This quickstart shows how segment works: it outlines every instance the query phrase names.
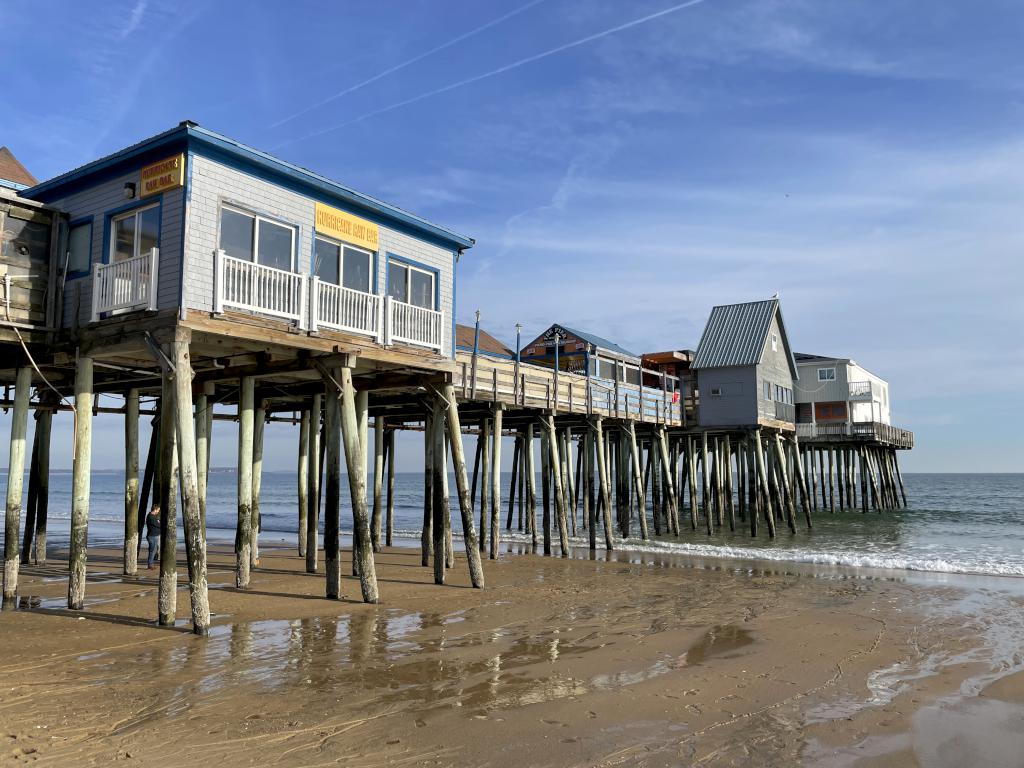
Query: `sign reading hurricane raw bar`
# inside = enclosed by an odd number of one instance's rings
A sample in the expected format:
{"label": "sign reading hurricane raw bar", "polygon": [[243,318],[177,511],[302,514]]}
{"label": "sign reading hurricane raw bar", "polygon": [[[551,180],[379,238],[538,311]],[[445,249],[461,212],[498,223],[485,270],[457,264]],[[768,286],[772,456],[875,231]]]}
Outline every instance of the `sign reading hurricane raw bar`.
{"label": "sign reading hurricane raw bar", "polygon": [[366,248],[372,251],[378,251],[379,231],[377,225],[371,222],[352,215],[338,209],[319,203],[315,203],[315,224],[317,233]]}
{"label": "sign reading hurricane raw bar", "polygon": [[152,164],[143,168],[140,173],[141,189],[140,196],[144,197],[160,193],[164,191],[182,186],[184,182],[184,169],[185,165],[183,153]]}

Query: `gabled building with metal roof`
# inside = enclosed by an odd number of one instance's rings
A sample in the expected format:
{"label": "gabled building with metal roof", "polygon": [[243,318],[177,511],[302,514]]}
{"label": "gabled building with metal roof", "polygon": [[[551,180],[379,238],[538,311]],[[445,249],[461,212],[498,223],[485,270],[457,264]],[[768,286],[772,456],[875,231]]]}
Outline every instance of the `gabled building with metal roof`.
{"label": "gabled building with metal roof", "polygon": [[699,422],[702,427],[764,425],[791,429],[795,419],[793,387],[799,376],[796,361],[792,353],[778,298],[714,307],[704,330],[691,367],[696,372],[699,397]]}
{"label": "gabled building with metal roof", "polygon": [[640,385],[641,357],[613,342],[597,335],[558,324],[554,324],[524,346],[521,360],[554,368],[557,356],[559,370],[591,375],[591,377]]}

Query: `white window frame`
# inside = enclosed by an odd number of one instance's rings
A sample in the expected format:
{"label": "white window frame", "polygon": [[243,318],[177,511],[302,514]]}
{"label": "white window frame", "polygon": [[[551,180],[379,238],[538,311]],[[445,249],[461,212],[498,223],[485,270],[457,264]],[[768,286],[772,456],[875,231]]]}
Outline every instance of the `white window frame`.
{"label": "white window frame", "polygon": [[[370,269],[369,282],[365,293],[374,294],[375,260],[376,253],[367,249],[352,245],[317,233],[314,238],[313,257],[313,275],[316,276],[316,241],[320,240],[339,247],[338,280],[337,287],[344,287],[344,254],[346,248],[363,253],[367,255]],[[358,289],[348,289],[362,292]]]}
{"label": "white window frame", "polygon": [[[260,264],[258,257],[259,237],[259,228],[261,220],[288,230],[290,234],[291,244],[290,248],[291,256],[289,272],[296,273],[296,230],[295,226],[285,221],[260,214],[232,204],[222,203],[219,210],[229,210],[237,214],[252,217],[255,221],[253,232],[252,250],[253,258],[252,263]],[[221,227],[221,219],[220,212],[218,212],[218,248],[220,247]]]}
{"label": "white window frame", "polygon": [[147,205],[143,205],[123,213],[114,215],[110,217],[108,251],[106,263],[113,264],[117,246],[116,228],[117,222],[130,218],[135,217],[135,222],[133,236],[134,241],[132,258],[137,257],[141,255],[139,251],[140,244],[139,229],[139,215],[144,212],[159,207],[159,202]]}
{"label": "white window frame", "polygon": [[836,371],[835,367],[825,367],[817,369],[818,382],[827,382],[836,380]]}
{"label": "white window frame", "polygon": [[773,401],[772,392],[772,383],[767,380],[763,382],[763,399],[769,402]]}
{"label": "white window frame", "polygon": [[772,333],[771,339],[772,351],[778,351],[778,338],[777,334]]}
{"label": "white window frame", "polygon": [[[431,291],[433,297],[432,304],[429,308],[432,311],[438,311],[438,285],[437,283],[438,275],[429,269],[425,269],[398,259],[388,258],[387,263],[389,268],[392,263],[406,269],[406,296],[411,298],[411,271],[415,270],[424,274],[430,277],[432,290]],[[409,301],[402,302],[397,299],[392,300],[412,306],[418,306]]]}

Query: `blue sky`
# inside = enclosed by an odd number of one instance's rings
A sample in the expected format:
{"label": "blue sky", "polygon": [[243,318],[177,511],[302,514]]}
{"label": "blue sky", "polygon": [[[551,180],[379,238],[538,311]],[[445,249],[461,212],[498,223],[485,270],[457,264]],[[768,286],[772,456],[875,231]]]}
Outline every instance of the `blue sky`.
{"label": "blue sky", "polygon": [[[46,178],[189,119],[471,235],[479,242],[460,264],[458,312],[463,323],[480,307],[486,328],[511,342],[517,320],[527,336],[556,321],[590,330],[636,350],[695,346],[711,305],[779,294],[796,350],[851,357],[891,381],[894,421],[917,432],[917,448],[903,460],[910,471],[1024,471],[1022,246],[1024,242],[1024,56],[1024,7],[1008,0],[967,3],[710,0],[679,6],[669,0],[534,0],[530,2],[191,3],[127,0],[100,4],[7,2],[0,6],[6,70],[17,72],[0,92],[5,118],[1,138],[39,178]],[[274,429],[269,465],[290,468],[294,458],[290,431]],[[65,466],[65,439],[56,439],[54,465]],[[97,428],[120,434],[113,419]],[[234,443],[225,426],[221,447]]]}

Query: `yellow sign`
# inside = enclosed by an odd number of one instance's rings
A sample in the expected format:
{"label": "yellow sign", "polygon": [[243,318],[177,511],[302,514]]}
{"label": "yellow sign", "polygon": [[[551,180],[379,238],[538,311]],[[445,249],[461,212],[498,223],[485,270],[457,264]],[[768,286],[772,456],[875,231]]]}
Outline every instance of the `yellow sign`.
{"label": "yellow sign", "polygon": [[317,233],[331,237],[366,248],[372,251],[378,251],[379,230],[376,224],[323,204],[315,203],[315,225]]}
{"label": "yellow sign", "polygon": [[143,168],[140,173],[141,188],[140,196],[144,197],[160,193],[164,191],[182,186],[184,182],[184,171],[185,163],[183,153],[179,155],[157,162]]}

